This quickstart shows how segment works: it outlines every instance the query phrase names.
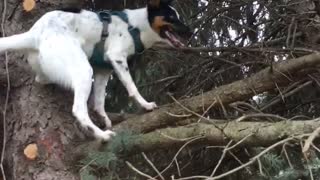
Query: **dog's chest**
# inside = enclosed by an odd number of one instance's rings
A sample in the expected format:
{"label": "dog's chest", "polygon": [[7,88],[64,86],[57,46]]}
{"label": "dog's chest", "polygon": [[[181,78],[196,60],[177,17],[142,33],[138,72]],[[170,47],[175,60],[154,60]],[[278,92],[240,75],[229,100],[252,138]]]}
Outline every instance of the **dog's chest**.
{"label": "dog's chest", "polygon": [[91,57],[90,60],[91,65],[109,69],[113,69],[112,68],[111,64],[108,58],[108,55],[112,54],[112,55],[116,54],[123,57],[123,56],[127,57],[133,55],[137,53],[142,53],[144,50],[144,46],[141,40],[140,34],[140,30],[130,25],[128,19],[127,15],[123,12],[116,12],[104,11],[99,14],[100,18],[104,25],[104,29],[102,32],[102,38],[100,42],[96,44]]}

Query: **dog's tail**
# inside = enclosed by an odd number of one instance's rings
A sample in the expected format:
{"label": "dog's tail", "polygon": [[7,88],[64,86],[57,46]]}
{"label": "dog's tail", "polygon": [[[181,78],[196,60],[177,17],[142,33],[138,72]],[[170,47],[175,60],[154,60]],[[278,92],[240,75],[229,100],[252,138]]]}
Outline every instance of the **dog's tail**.
{"label": "dog's tail", "polygon": [[6,51],[9,50],[18,50],[31,49],[35,49],[35,40],[32,35],[31,33],[27,32],[24,33],[6,37],[0,38],[0,52]]}

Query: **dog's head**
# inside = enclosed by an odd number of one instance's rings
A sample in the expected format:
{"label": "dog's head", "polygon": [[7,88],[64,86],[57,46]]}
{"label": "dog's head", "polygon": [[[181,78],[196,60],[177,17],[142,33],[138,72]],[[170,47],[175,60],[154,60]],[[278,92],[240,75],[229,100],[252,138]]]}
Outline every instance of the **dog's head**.
{"label": "dog's head", "polygon": [[159,34],[159,36],[169,44],[172,46],[177,47],[181,47],[185,45],[182,42],[182,40],[187,40],[192,34],[192,33],[188,26],[185,25],[180,19],[179,15],[175,9],[171,6],[170,5],[172,1],[173,0],[149,0],[148,5],[148,16],[149,22],[152,28],[155,32]]}

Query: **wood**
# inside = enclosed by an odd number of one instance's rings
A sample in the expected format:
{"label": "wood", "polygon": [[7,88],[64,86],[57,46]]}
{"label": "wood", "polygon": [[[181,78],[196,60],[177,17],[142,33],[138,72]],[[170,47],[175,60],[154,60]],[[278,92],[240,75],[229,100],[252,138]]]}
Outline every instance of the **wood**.
{"label": "wood", "polygon": [[[269,67],[254,74],[250,77],[242,80],[236,81],[230,84],[224,85],[198,96],[195,96],[188,99],[181,100],[180,103],[192,111],[201,113],[203,108],[207,109],[218,97],[222,103],[226,105],[233,102],[246,100],[257,94],[275,89],[275,82],[278,85],[287,85],[292,81],[303,77],[298,77],[300,71],[317,66],[320,62],[320,53],[315,53],[310,55],[304,56],[296,59],[292,59],[275,64],[272,69]],[[138,133],[146,133],[175,123],[187,119],[169,115],[168,112],[172,114],[181,115],[190,113],[185,111],[181,106],[175,103],[171,104],[165,105],[154,111],[146,114],[129,119],[115,126],[114,129],[119,132],[125,130],[129,130]],[[211,107],[214,108],[221,107],[218,102]]]}

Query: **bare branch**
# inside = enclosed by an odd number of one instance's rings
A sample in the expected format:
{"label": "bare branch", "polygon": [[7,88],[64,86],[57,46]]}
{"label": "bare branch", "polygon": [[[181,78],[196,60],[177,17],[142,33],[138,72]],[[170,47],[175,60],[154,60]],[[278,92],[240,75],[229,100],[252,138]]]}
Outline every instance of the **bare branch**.
{"label": "bare branch", "polygon": [[275,83],[282,85],[289,84],[293,78],[298,78],[299,73],[298,72],[306,68],[310,68],[320,63],[320,53],[315,53],[313,54],[290,60],[284,61],[273,66],[274,71],[270,71],[270,67],[267,68],[255,74],[248,78],[234,82],[230,84],[224,85],[198,96],[179,101],[179,103],[174,103],[163,106],[153,112],[131,118],[115,126],[114,129],[118,131],[130,129],[132,131],[137,132],[149,132],[162,127],[165,127],[178,121],[186,120],[183,118],[177,118],[168,114],[183,115],[188,114],[191,112],[201,112],[205,108],[211,107],[215,108],[219,107],[220,103],[211,104],[219,97],[222,104],[229,104],[233,102],[247,100],[257,93],[260,93],[271,90],[275,88]]}
{"label": "bare branch", "polygon": [[131,169],[140,175],[147,178],[153,180],[157,180],[155,178],[151,177],[151,176],[144,173],[139,170],[133,166],[130,162],[126,161],[126,163],[130,169]]}

